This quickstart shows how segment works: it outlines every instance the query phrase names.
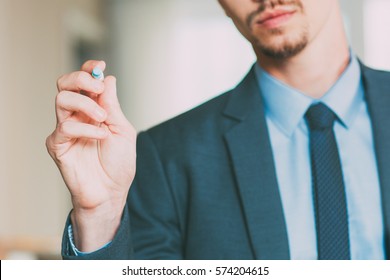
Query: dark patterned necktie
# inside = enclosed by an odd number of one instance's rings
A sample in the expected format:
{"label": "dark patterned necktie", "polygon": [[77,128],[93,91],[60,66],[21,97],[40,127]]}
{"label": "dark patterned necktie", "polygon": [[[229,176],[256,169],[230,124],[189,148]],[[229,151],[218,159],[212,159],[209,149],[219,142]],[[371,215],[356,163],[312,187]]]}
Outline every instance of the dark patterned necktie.
{"label": "dark patterned necktie", "polygon": [[305,116],[309,128],[310,138],[310,148],[312,175],[313,191],[313,198],[315,209],[316,228],[317,238],[318,259],[327,260],[335,260],[350,259],[350,253],[348,223],[348,219],[345,190],[341,165],[336,141],[333,129],[333,125],[336,117],[332,110],[322,103],[310,106]]}

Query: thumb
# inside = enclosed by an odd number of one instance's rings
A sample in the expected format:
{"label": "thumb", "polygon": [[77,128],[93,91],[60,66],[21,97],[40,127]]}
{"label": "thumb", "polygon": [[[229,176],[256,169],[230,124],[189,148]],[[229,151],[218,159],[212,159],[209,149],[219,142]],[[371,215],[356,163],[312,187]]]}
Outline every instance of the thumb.
{"label": "thumb", "polygon": [[101,107],[107,112],[107,117],[105,121],[106,125],[116,125],[120,126],[128,123],[126,118],[123,113],[121,109],[117,95],[116,82],[116,78],[113,76],[107,76],[104,80],[105,88],[104,92],[98,97],[98,102]]}

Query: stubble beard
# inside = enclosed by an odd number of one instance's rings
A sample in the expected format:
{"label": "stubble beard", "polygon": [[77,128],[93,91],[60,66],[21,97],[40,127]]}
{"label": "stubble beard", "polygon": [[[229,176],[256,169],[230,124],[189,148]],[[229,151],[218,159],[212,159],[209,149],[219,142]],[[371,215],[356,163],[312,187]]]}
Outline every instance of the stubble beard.
{"label": "stubble beard", "polygon": [[[257,52],[259,51],[266,56],[270,58],[277,59],[285,59],[293,57],[300,53],[307,46],[308,42],[308,30],[305,26],[298,35],[294,39],[289,38],[285,38],[280,42],[264,42],[259,38],[254,38],[254,46]],[[283,30],[278,29],[274,29],[269,31],[272,34],[268,34],[272,37],[286,36]],[[276,39],[272,41],[280,40],[281,39]]]}
{"label": "stubble beard", "polygon": [[[292,57],[300,53],[307,45],[309,41],[308,30],[308,26],[303,26],[300,30],[300,34],[291,34],[294,36],[290,36],[287,32],[281,28],[277,28],[266,31],[270,42],[267,42],[265,36],[263,41],[261,36],[253,37],[252,43],[257,53],[260,52],[266,56],[276,59],[284,59]],[[260,4],[258,10],[250,14],[247,19],[247,25],[251,28],[254,18],[268,8],[275,8],[276,6],[291,5],[297,7],[298,12],[304,13],[304,9],[300,0],[263,0]],[[279,38],[283,36],[286,38]],[[296,30],[291,32],[297,32]]]}

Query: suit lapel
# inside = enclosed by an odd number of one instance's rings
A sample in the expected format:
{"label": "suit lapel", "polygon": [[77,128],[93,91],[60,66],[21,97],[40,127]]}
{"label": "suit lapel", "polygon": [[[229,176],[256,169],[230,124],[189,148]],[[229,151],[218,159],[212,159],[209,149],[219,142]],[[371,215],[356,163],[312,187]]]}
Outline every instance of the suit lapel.
{"label": "suit lapel", "polygon": [[289,249],[285,221],[275,171],[273,157],[261,98],[253,69],[239,86],[232,92],[224,113],[226,117],[233,119],[238,123],[226,132],[225,137],[233,165],[243,209],[255,259],[289,259]]}
{"label": "suit lapel", "polygon": [[388,73],[373,70],[361,65],[366,96],[373,129],[376,156],[377,160],[380,183],[381,187],[382,205],[384,220],[386,251],[387,259],[390,259],[390,122],[390,84],[389,80],[390,76]]}

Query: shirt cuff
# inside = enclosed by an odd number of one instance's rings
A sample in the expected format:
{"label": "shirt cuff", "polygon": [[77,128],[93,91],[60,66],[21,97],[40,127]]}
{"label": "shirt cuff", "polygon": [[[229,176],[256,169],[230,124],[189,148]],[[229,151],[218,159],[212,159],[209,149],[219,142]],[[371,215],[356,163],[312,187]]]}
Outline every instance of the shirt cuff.
{"label": "shirt cuff", "polygon": [[[85,252],[81,252],[83,251],[78,250],[74,243],[73,230],[72,226],[73,225],[69,224],[68,229],[69,242],[71,246],[73,252],[75,256],[84,256],[95,252],[89,252],[91,253]],[[112,240],[97,250],[96,251],[100,250],[107,247],[111,244]]]}

